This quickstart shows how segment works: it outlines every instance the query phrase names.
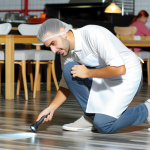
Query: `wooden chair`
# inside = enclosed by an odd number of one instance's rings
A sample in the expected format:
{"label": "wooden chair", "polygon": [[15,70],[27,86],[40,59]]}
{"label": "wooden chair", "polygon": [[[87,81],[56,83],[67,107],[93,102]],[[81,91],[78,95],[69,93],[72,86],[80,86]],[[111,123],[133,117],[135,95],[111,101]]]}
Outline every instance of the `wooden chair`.
{"label": "wooden chair", "polygon": [[[117,37],[119,38],[117,39],[124,40],[134,40],[134,34],[136,33],[137,29],[137,28],[133,26],[131,27],[119,27],[115,26],[114,29],[115,32]],[[136,55],[142,59],[147,62],[147,73],[148,81],[148,85],[150,85],[150,52],[144,51],[139,52],[141,51],[137,52],[135,52]],[[134,51],[134,49],[132,46],[132,51]],[[140,60],[141,66],[142,68],[142,63]]]}
{"label": "wooden chair", "polygon": [[115,26],[114,29],[115,32],[117,37],[121,40],[132,40],[130,39],[134,40],[134,34],[136,33],[137,29],[138,28],[131,26],[133,27],[119,27]]}
{"label": "wooden chair", "polygon": [[[21,73],[22,75],[24,88],[25,96],[25,100],[28,100],[28,91],[27,87],[26,74],[26,61],[29,60],[33,60],[35,55],[33,49],[32,51],[22,50],[15,50],[14,53],[14,64],[19,64],[20,66],[19,73],[19,77],[17,78],[21,77]],[[5,35],[9,33],[11,31],[12,25],[9,23],[2,23],[4,24],[0,24],[0,34],[5,34]],[[0,51],[0,94],[1,92],[1,73],[2,67],[5,62],[5,51],[1,50]],[[4,43],[1,43],[1,45],[4,45]],[[17,85],[17,89],[19,88]],[[17,92],[16,94],[18,94]]]}
{"label": "wooden chair", "polygon": [[[40,73],[40,64],[47,64],[47,91],[51,91],[51,72],[52,74],[56,89],[57,91],[59,88],[55,72],[55,62],[54,64],[55,59],[55,55],[52,51],[48,50],[40,50],[42,45],[43,45],[42,43],[36,44],[32,44],[36,46],[36,49],[34,49],[35,52],[35,56],[33,60],[32,64],[35,64],[35,74],[34,83],[33,94],[33,98],[36,98],[36,91],[40,91],[41,71]],[[41,25],[42,24],[20,24],[18,27],[19,32],[23,35],[37,35],[39,29]],[[30,68],[30,78],[32,78],[31,67]],[[32,92],[32,87],[31,90]]]}

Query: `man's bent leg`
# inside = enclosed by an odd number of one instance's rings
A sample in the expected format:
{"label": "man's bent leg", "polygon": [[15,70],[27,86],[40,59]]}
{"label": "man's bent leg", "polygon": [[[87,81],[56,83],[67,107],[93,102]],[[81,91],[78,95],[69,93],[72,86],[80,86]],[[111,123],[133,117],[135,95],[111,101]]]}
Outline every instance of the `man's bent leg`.
{"label": "man's bent leg", "polygon": [[95,114],[94,120],[94,124],[97,129],[100,133],[112,133],[122,128],[129,126],[137,125],[142,123],[146,121],[148,116],[148,110],[145,104],[141,104],[135,107],[126,109],[121,116],[117,119],[113,117],[102,114]]}
{"label": "man's bent leg", "polygon": [[71,74],[71,68],[75,65],[80,65],[76,62],[70,62],[66,64],[65,63],[63,70],[63,74],[66,82],[70,90],[77,100],[81,108],[86,115],[89,115],[85,113],[88,100],[89,96],[89,89],[90,89],[92,84],[92,80],[88,78],[84,79],[79,78],[77,77],[73,78]]}
{"label": "man's bent leg", "polygon": [[[136,125],[144,122],[145,121],[146,121],[148,115],[148,111],[146,105],[144,104],[140,104],[140,105],[133,108],[128,108],[118,119],[102,114],[95,114],[94,120],[94,124],[100,133],[112,133],[124,127],[129,126]],[[87,79],[73,78],[71,74],[71,69],[74,65],[78,65],[78,63],[72,62],[67,64],[66,64],[64,69],[63,70],[64,76],[69,88],[76,98],[82,109],[86,115],[92,115],[90,114],[86,114],[85,112],[89,95],[89,90],[91,87],[91,83],[89,79]],[[142,85],[140,84],[136,94],[138,93]],[[89,86],[85,86],[85,83],[88,82],[86,83],[90,82]],[[83,120],[82,116],[79,120],[79,122]],[[141,79],[141,83],[142,83],[142,77]],[[77,123],[78,125],[78,120]]]}
{"label": "man's bent leg", "polygon": [[[117,119],[113,117],[102,114],[95,114],[94,120],[94,124],[96,128],[97,128],[100,133],[112,133],[122,128],[129,126],[137,125],[142,123],[146,121],[148,116],[148,110],[145,104],[141,104],[135,107],[126,109],[118,119]],[[135,95],[137,95],[141,88],[143,79],[143,75],[141,78],[141,81],[138,89]]]}
{"label": "man's bent leg", "polygon": [[81,108],[85,114],[86,116],[83,116],[73,123],[63,125],[63,129],[67,130],[76,131],[91,130],[96,129],[93,126],[93,120],[90,117],[94,114],[85,113],[87,105],[89,94],[89,90],[91,87],[92,83],[92,79],[87,79],[89,78],[83,79],[77,78],[73,78],[71,74],[71,68],[75,65],[79,65],[78,63],[74,62],[70,62],[65,65],[64,64],[63,73],[64,77],[67,84],[70,90],[77,100]]}

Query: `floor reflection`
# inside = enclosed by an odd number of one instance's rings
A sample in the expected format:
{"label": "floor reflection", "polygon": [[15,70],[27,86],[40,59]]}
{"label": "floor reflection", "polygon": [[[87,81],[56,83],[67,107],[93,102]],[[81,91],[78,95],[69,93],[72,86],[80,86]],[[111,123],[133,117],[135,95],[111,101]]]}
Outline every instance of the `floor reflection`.
{"label": "floor reflection", "polygon": [[[101,134],[96,131],[94,132],[89,131],[83,132],[71,132],[62,130],[62,126],[63,124],[72,122],[79,118],[83,114],[78,104],[75,100],[74,96],[71,95],[69,98],[55,113],[52,121],[40,125],[36,133],[33,133],[30,129],[31,124],[35,123],[38,115],[42,110],[48,106],[54,97],[56,92],[54,84],[51,92],[46,92],[44,83],[41,88],[41,92],[37,92],[37,98],[35,99],[32,98],[32,94],[29,89],[29,100],[27,101],[24,100],[24,94],[23,89],[20,93],[20,96],[16,96],[15,100],[5,100],[2,92],[0,99],[0,149],[5,150],[25,150],[29,149],[38,150],[100,150],[146,150],[150,150],[150,132],[147,131],[148,126],[147,122],[137,126],[127,127],[116,132],[117,133],[106,135],[108,134]],[[132,107],[139,104],[143,102],[150,97],[150,86],[147,86],[147,82],[143,82],[142,88],[140,92],[134,99],[130,105]]]}

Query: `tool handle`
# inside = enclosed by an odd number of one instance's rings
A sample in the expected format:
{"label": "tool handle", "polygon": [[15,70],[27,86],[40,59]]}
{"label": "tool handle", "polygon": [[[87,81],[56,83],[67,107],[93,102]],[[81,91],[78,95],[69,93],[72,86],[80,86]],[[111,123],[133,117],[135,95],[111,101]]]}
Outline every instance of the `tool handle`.
{"label": "tool handle", "polygon": [[50,113],[49,114],[42,116],[40,120],[37,122],[35,123],[38,125],[40,125],[43,121],[46,117],[47,119],[47,117]]}

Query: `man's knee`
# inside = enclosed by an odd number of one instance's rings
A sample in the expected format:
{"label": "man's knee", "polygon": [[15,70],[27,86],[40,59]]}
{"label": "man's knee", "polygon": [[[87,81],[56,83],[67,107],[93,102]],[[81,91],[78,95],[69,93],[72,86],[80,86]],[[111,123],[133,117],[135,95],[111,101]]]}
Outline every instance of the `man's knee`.
{"label": "man's knee", "polygon": [[68,63],[64,65],[63,69],[63,73],[65,80],[69,78],[70,77],[72,77],[71,72],[71,70],[74,65],[78,65],[78,63],[74,62],[68,62]]}
{"label": "man's knee", "polygon": [[96,114],[94,118],[94,119],[93,123],[96,128],[99,132],[104,134],[108,134],[112,133],[113,129],[113,126],[112,126],[114,122],[116,119],[110,116],[105,115],[101,114]]}
{"label": "man's knee", "polygon": [[109,130],[107,130],[105,126],[100,123],[100,122],[96,120],[96,122],[94,119],[93,123],[96,128],[98,131],[99,132],[105,134],[109,134],[110,133]]}

